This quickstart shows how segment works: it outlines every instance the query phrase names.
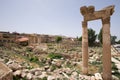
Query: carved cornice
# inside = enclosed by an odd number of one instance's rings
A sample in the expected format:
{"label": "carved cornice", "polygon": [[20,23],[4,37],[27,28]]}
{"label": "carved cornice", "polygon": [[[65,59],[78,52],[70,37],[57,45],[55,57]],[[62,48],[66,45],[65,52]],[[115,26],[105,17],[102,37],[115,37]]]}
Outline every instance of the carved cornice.
{"label": "carved cornice", "polygon": [[84,6],[80,8],[80,11],[84,18],[84,21],[89,21],[99,19],[107,18],[111,16],[114,12],[114,5],[110,6],[109,6],[101,10],[97,11],[96,12],[94,6],[87,6],[89,7]]}
{"label": "carved cornice", "polygon": [[87,6],[89,7],[84,6],[80,8],[80,11],[83,16],[89,14],[89,13],[93,13],[95,10],[94,6]]}
{"label": "carved cornice", "polygon": [[108,18],[103,18],[102,20],[102,24],[110,24],[110,17],[106,17]]}
{"label": "carved cornice", "polygon": [[114,7],[116,6],[113,5],[111,5],[107,7],[102,9],[102,10],[106,10],[106,13],[110,14],[111,16],[114,12]]}
{"label": "carved cornice", "polygon": [[83,15],[85,15],[87,12],[87,7],[86,6],[82,6],[80,9],[80,13]]}

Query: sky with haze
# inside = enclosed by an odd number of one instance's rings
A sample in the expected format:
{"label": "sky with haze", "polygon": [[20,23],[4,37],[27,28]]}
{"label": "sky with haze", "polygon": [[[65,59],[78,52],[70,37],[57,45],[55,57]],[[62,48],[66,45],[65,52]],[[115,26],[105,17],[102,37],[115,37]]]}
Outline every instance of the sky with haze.
{"label": "sky with haze", "polygon": [[[83,6],[87,6],[94,5],[96,11],[101,9],[110,5],[115,5],[115,11],[113,15],[111,17],[111,35],[114,35],[118,37],[119,40],[120,38],[120,0],[0,0],[0,31],[4,31],[15,32],[15,31],[21,33],[33,33],[42,34],[59,35],[63,35],[71,37],[74,37],[81,36],[82,32],[82,26],[81,22],[83,21],[83,17],[80,13],[80,7]],[[97,35],[98,34],[102,26],[101,20],[97,20],[93,21],[89,21],[88,24],[88,28],[91,28],[96,31]]]}

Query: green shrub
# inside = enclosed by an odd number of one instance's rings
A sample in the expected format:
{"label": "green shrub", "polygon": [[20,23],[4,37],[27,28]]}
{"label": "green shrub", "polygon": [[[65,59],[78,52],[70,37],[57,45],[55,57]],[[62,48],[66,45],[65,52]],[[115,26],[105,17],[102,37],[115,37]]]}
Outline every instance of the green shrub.
{"label": "green shrub", "polygon": [[21,78],[17,76],[13,76],[13,80],[19,80]]}
{"label": "green shrub", "polygon": [[61,36],[57,36],[56,38],[56,42],[59,43],[61,40],[62,42],[62,37]]}
{"label": "green shrub", "polygon": [[19,76],[13,76],[13,80],[28,80],[26,77],[22,78]]}
{"label": "green shrub", "polygon": [[74,68],[74,64],[73,66],[70,61],[67,61],[65,65],[65,67]]}
{"label": "green shrub", "polygon": [[78,41],[82,41],[82,36],[78,38],[77,36],[77,39]]}
{"label": "green shrub", "polygon": [[118,69],[114,62],[112,62],[112,70],[117,71]]}
{"label": "green shrub", "polygon": [[33,51],[33,47],[32,46],[28,46],[27,48],[26,46],[26,51],[31,52]]}
{"label": "green shrub", "polygon": [[55,53],[49,53],[48,56],[49,58],[54,59],[59,59],[63,57],[61,54]]}
{"label": "green shrub", "polygon": [[113,61],[112,64],[112,70],[116,72],[112,73],[112,74],[116,76],[120,79],[120,75],[119,77],[120,74],[117,67]]}
{"label": "green shrub", "polygon": [[32,62],[38,62],[40,60],[36,57],[31,57],[29,60]]}
{"label": "green shrub", "polygon": [[94,61],[90,64],[95,65],[100,65],[102,63],[99,61]]}
{"label": "green shrub", "polygon": [[51,68],[52,72],[53,71],[57,68],[55,65],[52,65]]}
{"label": "green shrub", "polygon": [[6,64],[9,60],[10,59],[8,59],[3,60],[5,61]]}
{"label": "green shrub", "polygon": [[47,80],[47,77],[45,77],[40,80]]}
{"label": "green shrub", "polygon": [[103,70],[103,66],[101,64],[99,67],[99,70],[98,70],[100,74]]}
{"label": "green shrub", "polygon": [[26,42],[20,42],[19,44],[22,46],[27,46],[28,45],[28,41],[24,41]]}
{"label": "green shrub", "polygon": [[27,66],[27,70],[28,69],[30,70],[34,68],[31,66]]}

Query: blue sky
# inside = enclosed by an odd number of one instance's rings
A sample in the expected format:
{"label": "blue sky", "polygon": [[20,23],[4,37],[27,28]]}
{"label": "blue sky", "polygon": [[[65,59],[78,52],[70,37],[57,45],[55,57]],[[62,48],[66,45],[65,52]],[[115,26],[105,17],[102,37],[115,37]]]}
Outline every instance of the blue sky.
{"label": "blue sky", "polygon": [[[0,0],[0,31],[8,31],[13,32],[15,31],[21,33],[31,33],[46,34],[59,35],[63,35],[73,37],[81,36],[82,32],[82,28],[81,21],[83,20],[83,16],[80,13],[80,7],[86,5],[86,6],[93,5],[95,6],[95,10],[99,10],[107,6],[111,5],[115,5],[115,11],[111,18],[111,34],[114,35],[116,35],[120,40],[120,25],[119,27],[120,21],[120,0]],[[102,26],[101,20],[94,20],[96,21],[92,21],[88,22],[88,28],[91,28],[95,30],[97,34]]]}

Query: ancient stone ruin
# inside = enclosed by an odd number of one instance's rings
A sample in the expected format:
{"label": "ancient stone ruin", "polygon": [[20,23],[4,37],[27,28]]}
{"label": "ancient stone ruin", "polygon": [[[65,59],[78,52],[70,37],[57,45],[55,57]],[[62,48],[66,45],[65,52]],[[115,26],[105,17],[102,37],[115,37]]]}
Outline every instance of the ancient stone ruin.
{"label": "ancient stone ruin", "polygon": [[0,63],[0,80],[12,80],[13,78],[12,70],[6,66],[6,65],[1,62]]}
{"label": "ancient stone ruin", "polygon": [[110,16],[113,14],[114,10],[114,5],[110,6],[109,6],[101,10],[97,11],[95,11],[95,7],[94,6],[90,6],[88,7],[84,6],[80,8],[80,11],[84,18],[84,21],[82,21],[82,32],[83,30],[82,35],[82,53],[83,51],[82,55],[82,59],[83,63],[82,70],[83,74],[87,74],[88,72],[88,37],[87,26],[87,22],[92,20],[101,19],[102,21],[102,29],[103,33],[102,31],[103,39],[103,79],[106,80],[110,80],[112,79],[111,72],[111,51],[110,36]]}

